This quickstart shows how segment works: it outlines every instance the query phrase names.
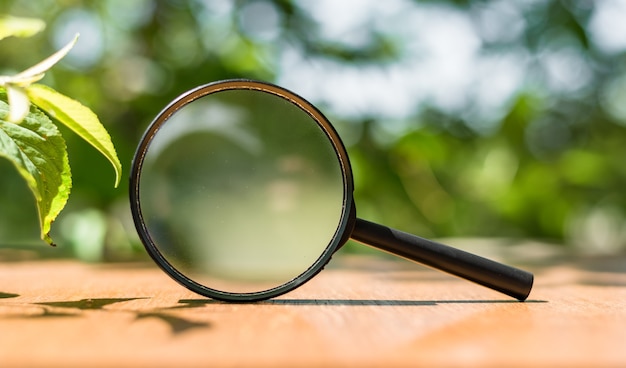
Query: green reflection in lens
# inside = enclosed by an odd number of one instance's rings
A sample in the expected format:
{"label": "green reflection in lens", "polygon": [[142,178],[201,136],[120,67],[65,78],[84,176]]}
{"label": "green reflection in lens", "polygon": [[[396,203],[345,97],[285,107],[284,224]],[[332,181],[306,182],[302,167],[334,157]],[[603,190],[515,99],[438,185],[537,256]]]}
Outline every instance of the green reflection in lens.
{"label": "green reflection in lens", "polygon": [[140,183],[141,208],[146,226],[156,246],[170,264],[193,281],[213,289],[235,293],[263,291],[283,284],[295,278],[311,266],[321,255],[335,236],[343,212],[344,188],[342,169],[333,145],[319,125],[303,110],[283,98],[267,92],[252,90],[226,90],[202,97],[186,105],[171,116],[160,128],[153,138],[146,152]]}

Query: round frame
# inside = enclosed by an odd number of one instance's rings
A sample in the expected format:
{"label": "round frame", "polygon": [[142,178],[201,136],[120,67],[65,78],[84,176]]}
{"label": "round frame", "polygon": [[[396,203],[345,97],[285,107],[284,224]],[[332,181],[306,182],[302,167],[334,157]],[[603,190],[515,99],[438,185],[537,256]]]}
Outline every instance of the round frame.
{"label": "round frame", "polygon": [[[174,100],[164,109],[157,116],[148,127],[139,144],[134,156],[130,176],[130,203],[133,220],[139,236],[147,252],[160,268],[176,281],[192,291],[214,299],[232,302],[248,302],[264,300],[284,294],[298,287],[309,280],[323,269],[330,260],[334,252],[346,242],[354,224],[353,181],[352,172],[346,150],[339,136],[329,121],[317,108],[300,96],[288,90],[269,83],[242,79],[235,79],[210,83],[185,92]],[[162,125],[176,112],[188,104],[200,98],[225,90],[252,90],[267,93],[284,99],[306,112],[319,126],[331,142],[342,170],[344,195],[341,218],[333,238],[320,256],[311,266],[298,276],[283,284],[273,288],[257,292],[243,293],[232,293],[210,288],[194,281],[180,272],[168,262],[153,241],[146,226],[142,215],[140,194],[141,174],[145,155],[150,144]]]}

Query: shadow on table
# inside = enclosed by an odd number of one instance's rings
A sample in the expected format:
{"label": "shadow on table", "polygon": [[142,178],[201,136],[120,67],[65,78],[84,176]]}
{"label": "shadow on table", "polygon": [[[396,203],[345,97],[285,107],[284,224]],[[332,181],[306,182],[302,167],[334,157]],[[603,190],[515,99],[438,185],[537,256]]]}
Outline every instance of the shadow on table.
{"label": "shadow on table", "polygon": [[[516,300],[387,300],[383,299],[379,300],[371,299],[271,299],[269,300],[248,304],[277,305],[304,306],[435,306],[441,304],[511,304],[522,303]],[[224,302],[208,299],[182,299],[178,302],[184,305],[172,307],[175,308],[195,308],[215,304],[228,304]],[[548,301],[538,300],[528,300],[523,303],[545,303]]]}
{"label": "shadow on table", "polygon": [[69,308],[81,310],[100,310],[109,305],[122,302],[141,299],[147,299],[145,298],[89,298],[76,301],[43,302],[34,304],[54,307]]}
{"label": "shadow on table", "polygon": [[[11,307],[39,307],[41,310],[33,314],[31,310],[25,312],[12,314],[9,318],[48,319],[48,318],[71,317],[77,318],[84,317],[86,311],[107,311],[121,313],[130,313],[135,314],[135,321],[152,318],[165,323],[170,329],[174,336],[193,329],[206,328],[211,327],[211,323],[200,321],[195,321],[156,310],[140,311],[133,311],[118,309],[112,310],[104,308],[113,304],[142,299],[149,299],[144,297],[136,297],[134,298],[90,298],[72,301],[63,301],[32,303],[15,304]],[[0,299],[15,298],[20,296],[18,294],[0,292]]]}

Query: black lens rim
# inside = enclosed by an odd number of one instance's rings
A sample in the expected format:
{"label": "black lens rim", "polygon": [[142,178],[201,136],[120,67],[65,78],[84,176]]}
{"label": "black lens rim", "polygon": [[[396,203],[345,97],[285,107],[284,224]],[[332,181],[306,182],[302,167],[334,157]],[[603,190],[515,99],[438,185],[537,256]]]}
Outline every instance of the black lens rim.
{"label": "black lens rim", "polygon": [[[351,231],[353,212],[353,176],[346,149],[335,129],[326,117],[312,104],[298,95],[286,89],[270,83],[246,79],[229,79],[206,84],[190,90],[177,97],[158,114],[145,131],[134,155],[131,168],[129,192],[132,217],[139,237],[149,255],[166,274],[191,291],[213,299],[232,302],[252,302],[273,298],[293,290],[308,281],[322,270],[337,249],[342,246]],[[213,289],[192,280],[179,271],[169,263],[152,240],[143,218],[139,193],[142,167],[146,152],[154,136],[171,115],[186,105],[199,98],[225,90],[253,90],[268,93],[284,99],[295,105],[310,116],[324,132],[333,146],[342,170],[344,194],[341,219],[332,240],[317,260],[300,275],[281,285],[267,290],[245,293],[234,293]]]}

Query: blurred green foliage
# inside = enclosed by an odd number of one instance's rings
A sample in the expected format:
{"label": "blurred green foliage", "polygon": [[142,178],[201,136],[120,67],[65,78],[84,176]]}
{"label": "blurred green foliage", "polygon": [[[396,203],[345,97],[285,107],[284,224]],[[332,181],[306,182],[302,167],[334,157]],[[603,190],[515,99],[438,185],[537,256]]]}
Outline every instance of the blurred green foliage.
{"label": "blurred green foliage", "polygon": [[[0,13],[41,18],[49,25],[43,33],[29,40],[9,39],[0,44],[0,74],[18,71],[50,54],[78,31],[82,39],[66,60],[49,73],[43,82],[94,109],[111,135],[126,171],[145,127],[170,100],[188,89],[219,79],[245,77],[275,82],[303,95],[319,106],[337,127],[348,148],[356,179],[356,199],[359,216],[428,237],[467,236],[524,237],[541,238],[600,251],[613,251],[626,248],[626,42],[610,35],[626,35],[621,16],[626,16],[626,6],[618,2],[565,1],[489,2],[477,0],[357,2],[265,0],[245,1],[195,0],[184,1],[60,0],[33,1],[5,0],[0,3]],[[61,248],[87,259],[132,257],[139,248],[129,216],[126,183],[113,190],[108,163],[86,144],[67,133],[74,187],[68,207],[52,230]],[[0,163],[0,244],[32,244],[36,238],[36,218],[31,197],[16,184],[21,179]]]}

